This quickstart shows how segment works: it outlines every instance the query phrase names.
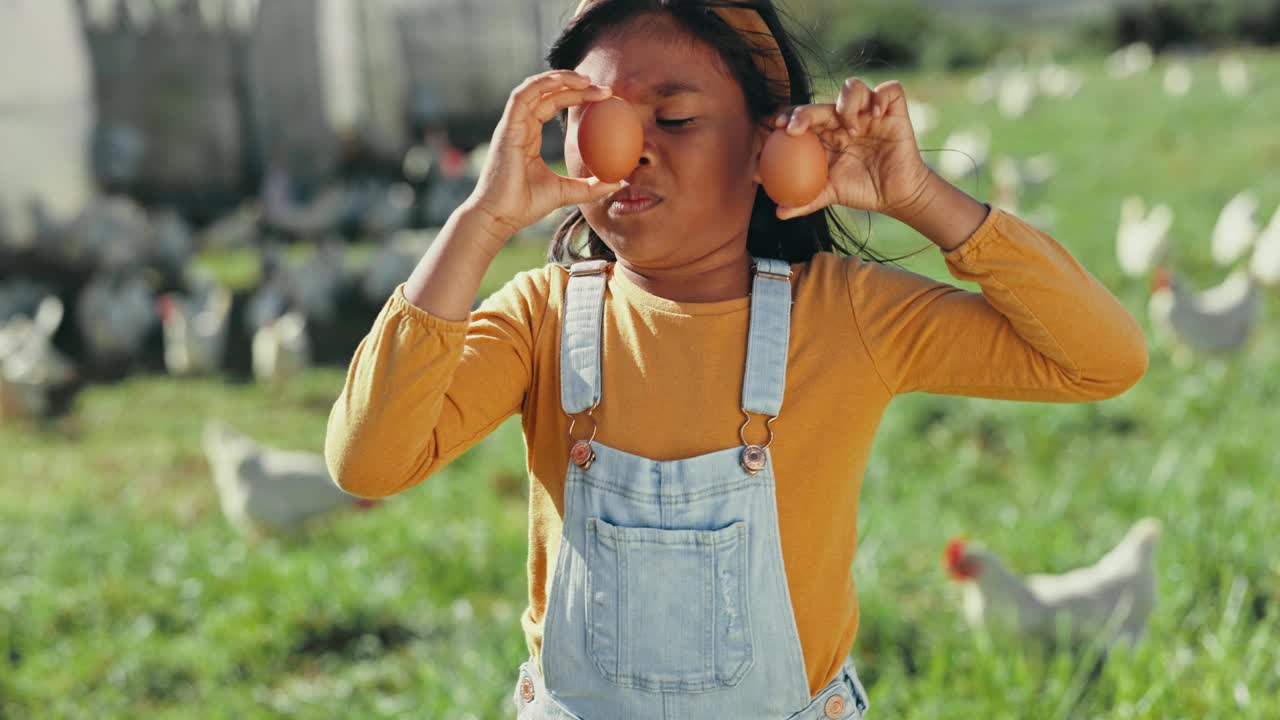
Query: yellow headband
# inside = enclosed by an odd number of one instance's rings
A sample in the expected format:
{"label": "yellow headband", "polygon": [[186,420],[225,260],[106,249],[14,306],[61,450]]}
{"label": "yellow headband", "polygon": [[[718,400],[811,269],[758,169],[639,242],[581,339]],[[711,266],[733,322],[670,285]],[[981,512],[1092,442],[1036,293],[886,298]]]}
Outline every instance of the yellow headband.
{"label": "yellow headband", "polygon": [[[790,98],[790,83],[785,61],[776,40],[765,21],[756,10],[743,8],[715,8],[714,11],[724,22],[747,38],[757,52],[754,57],[758,68],[765,76],[771,85],[776,86],[785,97]],[[586,8],[600,0],[581,0],[574,17],[581,15]]]}

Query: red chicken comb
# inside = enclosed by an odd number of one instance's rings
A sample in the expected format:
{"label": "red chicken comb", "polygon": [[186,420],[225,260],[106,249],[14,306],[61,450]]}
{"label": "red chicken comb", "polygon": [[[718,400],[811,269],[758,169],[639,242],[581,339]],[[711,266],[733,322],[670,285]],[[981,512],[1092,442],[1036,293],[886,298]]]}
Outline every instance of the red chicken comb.
{"label": "red chicken comb", "polygon": [[1152,277],[1152,291],[1170,289],[1173,284],[1173,274],[1168,268],[1160,267],[1155,270]]}
{"label": "red chicken comb", "polygon": [[967,559],[964,555],[967,543],[966,539],[962,537],[957,537],[952,539],[946,544],[943,555],[946,568],[951,577],[958,581],[969,580],[976,576],[974,564]]}
{"label": "red chicken comb", "polygon": [[166,293],[158,297],[154,302],[154,307],[156,315],[160,317],[162,321],[168,321],[175,310],[173,298],[170,294]]}

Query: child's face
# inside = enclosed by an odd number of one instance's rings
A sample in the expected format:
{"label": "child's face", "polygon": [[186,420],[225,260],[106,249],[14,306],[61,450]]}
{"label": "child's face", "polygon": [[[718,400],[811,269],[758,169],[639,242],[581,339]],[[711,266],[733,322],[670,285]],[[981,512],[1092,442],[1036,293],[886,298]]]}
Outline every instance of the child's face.
{"label": "child's face", "polygon": [[[659,203],[638,213],[624,214],[607,199],[579,206],[590,225],[616,254],[634,267],[658,269],[687,266],[713,253],[743,252],[758,181],[756,160],[769,129],[752,121],[740,85],[728,74],[715,50],[685,34],[667,15],[641,17],[601,39],[575,69],[597,84],[612,87],[613,94],[629,101],[639,113],[644,127],[644,155],[628,180],[633,189],[656,197]],[[577,124],[584,107],[569,109],[565,162],[571,176],[589,177],[576,145]]]}

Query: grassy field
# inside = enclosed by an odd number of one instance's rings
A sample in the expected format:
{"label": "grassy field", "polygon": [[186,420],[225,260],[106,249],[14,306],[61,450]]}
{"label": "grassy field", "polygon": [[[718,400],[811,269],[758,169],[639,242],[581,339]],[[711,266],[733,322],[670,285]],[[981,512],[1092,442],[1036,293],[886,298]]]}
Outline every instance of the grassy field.
{"label": "grassy field", "polygon": [[[71,717],[221,718],[314,717],[510,718],[515,668],[527,656],[518,618],[525,607],[526,490],[519,425],[511,421],[439,475],[372,512],[338,517],[302,537],[251,543],[237,535],[221,517],[199,443],[204,418],[216,415],[271,444],[320,451],[328,408],[342,381],[342,369],[317,369],[289,388],[273,391],[247,384],[143,377],[82,393],[75,414],[48,427],[0,429],[0,718]],[[1280,562],[1274,554],[1280,492],[1280,320],[1274,293],[1252,346],[1237,356],[1175,369],[1165,348],[1153,342],[1151,370],[1138,386],[1118,399],[1090,405],[1018,404],[914,394],[894,401],[877,439],[862,495],[860,548],[854,569],[864,618],[853,653],[871,694],[874,718],[1280,718]],[[1045,100],[1020,122],[1005,121],[963,99],[964,77],[904,76],[907,91],[942,109],[942,126],[923,143],[936,148],[951,128],[989,122],[996,152],[1056,155],[1060,173],[1042,197],[1057,208],[1056,235],[1146,323],[1146,282],[1122,277],[1113,256],[1120,198],[1134,193],[1175,207],[1175,261],[1200,285],[1216,284],[1224,273],[1209,260],[1208,235],[1221,205],[1242,188],[1257,191],[1267,218],[1280,201],[1280,57],[1254,56],[1256,94],[1241,101],[1222,96],[1212,63],[1195,64],[1196,83],[1189,98],[1165,99],[1156,74],[1115,82],[1090,65],[1088,83],[1075,100]],[[976,635],[960,622],[957,590],[939,566],[943,542],[962,532],[999,550],[1016,569],[1056,571],[1093,561],[1142,514],[1162,518],[1167,532],[1158,553],[1160,600],[1145,640],[1131,653],[1115,654],[1095,681],[1069,656],[1040,657],[1008,637]],[[925,241],[889,223],[872,224],[872,243],[886,253],[914,249]],[[926,274],[945,276],[938,254],[930,250],[904,264]],[[507,260],[488,287],[540,256],[527,250]],[[985,198],[986,183],[966,187]]]}

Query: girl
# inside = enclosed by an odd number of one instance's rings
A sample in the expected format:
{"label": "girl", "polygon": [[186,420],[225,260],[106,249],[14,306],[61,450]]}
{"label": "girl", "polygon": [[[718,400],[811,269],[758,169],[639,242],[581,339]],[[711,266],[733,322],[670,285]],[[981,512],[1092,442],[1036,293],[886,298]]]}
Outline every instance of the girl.
{"label": "girl", "polygon": [[[970,197],[932,173],[919,157],[900,84],[845,81],[834,103],[812,104],[809,83],[770,0],[586,0],[550,52],[551,71],[529,78],[511,94],[476,191],[452,216],[407,282],[395,291],[357,351],[329,420],[325,454],[338,485],[359,496],[378,497],[406,490],[446,464],[516,412],[522,415],[530,477],[529,606],[521,618],[531,657],[519,669],[513,698],[521,718],[861,718],[868,701],[849,658],[858,623],[853,562],[860,482],[880,415],[894,395],[915,391],[1041,401],[1088,401],[1116,396],[1144,375],[1147,359],[1143,334],[1119,302],[1051,237]],[[953,276],[980,284],[977,294],[854,255],[825,213],[835,204],[878,212],[910,225],[941,248]],[[615,185],[589,177],[574,141],[582,106],[614,94],[633,103],[644,125],[644,152],[632,175]],[[829,151],[829,182],[819,198],[804,207],[776,207],[762,191],[756,168],[765,137],[781,126],[792,132],[816,131]],[[563,205],[576,208],[552,240],[552,265],[521,273],[468,316],[483,273],[505,242],[519,230]],[[565,123],[568,179],[555,175],[540,159],[541,126],[559,115]]]}

